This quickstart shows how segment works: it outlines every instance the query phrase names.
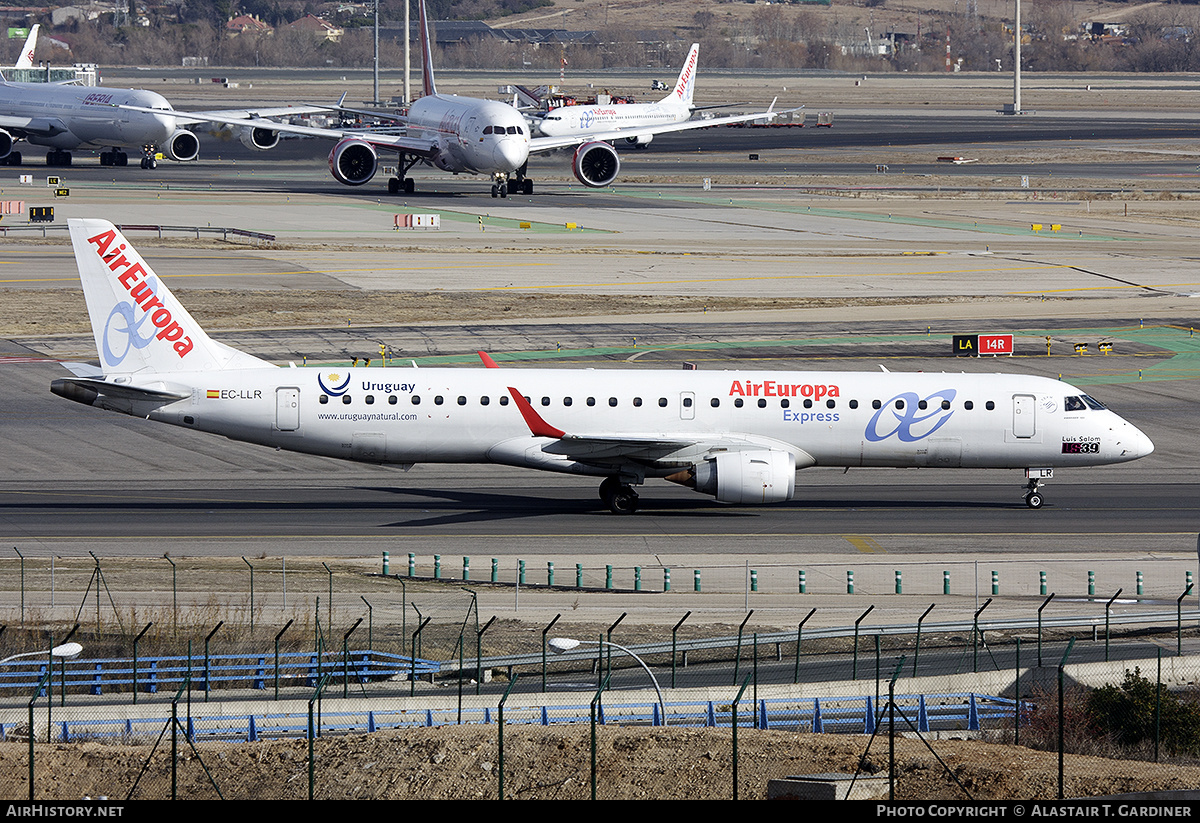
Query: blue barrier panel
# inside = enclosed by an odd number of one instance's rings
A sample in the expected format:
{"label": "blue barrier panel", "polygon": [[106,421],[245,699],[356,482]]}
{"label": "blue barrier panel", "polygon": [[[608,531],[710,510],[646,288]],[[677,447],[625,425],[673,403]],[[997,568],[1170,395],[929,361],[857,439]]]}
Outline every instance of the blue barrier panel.
{"label": "blue barrier panel", "polygon": [[814,698],[814,707],[812,731],[815,733],[822,733],[824,732],[822,716],[819,699]]}

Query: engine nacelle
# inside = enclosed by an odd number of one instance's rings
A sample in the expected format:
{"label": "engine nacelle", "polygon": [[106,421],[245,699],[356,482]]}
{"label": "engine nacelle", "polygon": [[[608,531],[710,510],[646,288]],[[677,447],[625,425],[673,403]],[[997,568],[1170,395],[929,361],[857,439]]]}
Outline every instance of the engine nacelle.
{"label": "engine nacelle", "polygon": [[169,139],[165,147],[167,156],[176,161],[194,161],[198,157],[200,145],[199,140],[193,132],[181,129],[175,132]]}
{"label": "engine nacelle", "polygon": [[0,159],[8,157],[12,150],[14,141],[10,133],[4,130],[0,129]]}
{"label": "engine nacelle", "polygon": [[653,134],[647,134],[645,135],[636,135],[624,138],[626,143],[629,145],[640,148],[644,148],[653,141]]}
{"label": "engine nacelle", "polygon": [[617,153],[610,144],[600,141],[596,141],[583,144],[577,148],[572,161],[572,169],[575,176],[585,186],[599,188],[607,186],[613,182],[619,173],[620,163]]}
{"label": "engine nacelle", "polygon": [[362,185],[370,181],[376,173],[378,162],[376,151],[369,143],[357,138],[345,138],[335,145],[329,156],[329,162],[332,175],[338,182],[353,186]]}
{"label": "engine nacelle", "polygon": [[794,492],[796,465],[795,456],[789,452],[764,449],[718,453],[715,457],[694,466],[692,474],[695,489],[699,492],[714,495],[718,501],[735,504],[757,504],[783,502],[792,498]]}
{"label": "engine nacelle", "polygon": [[260,127],[241,127],[239,131],[239,141],[248,148],[263,151],[275,148],[279,144],[280,135],[278,131]]}

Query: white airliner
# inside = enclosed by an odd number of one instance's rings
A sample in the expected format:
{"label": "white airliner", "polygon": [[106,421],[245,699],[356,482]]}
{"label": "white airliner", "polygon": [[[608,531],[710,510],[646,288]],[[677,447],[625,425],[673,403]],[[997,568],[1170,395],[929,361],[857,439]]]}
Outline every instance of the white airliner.
{"label": "white airliner", "polygon": [[40,28],[40,24],[35,24],[31,28],[23,47],[22,51],[13,68],[21,69],[34,67],[33,59]]}
{"label": "white airliner", "polygon": [[[605,141],[628,138],[628,131],[617,129],[583,134],[530,138],[526,121],[520,111],[508,103],[438,93],[435,87],[425,3],[420,0],[419,13],[422,40],[424,96],[413,102],[406,116],[388,116],[403,127],[403,135],[362,129],[329,129],[283,124],[265,118],[241,119],[227,122],[254,129],[265,137],[279,131],[336,140],[328,160],[332,176],[341,183],[356,186],[368,183],[378,171],[380,150],[399,153],[399,175],[388,180],[389,193],[414,192],[414,180],[406,175],[418,162],[455,174],[463,173],[488,175],[493,181],[491,196],[505,197],[510,193],[533,194],[533,181],[526,176],[529,155],[577,146],[572,162],[574,176],[587,187],[601,188],[614,182],[621,166],[615,149]],[[779,114],[771,108],[764,112],[645,127],[638,132],[644,136],[772,118]],[[192,116],[192,120],[224,122],[207,112]]]}
{"label": "white airliner", "polygon": [[600,132],[620,131],[628,144],[644,148],[654,138],[652,127],[687,122],[697,108],[693,103],[698,63],[699,43],[693,43],[675,85],[670,94],[655,103],[642,104],[636,103],[562,106],[548,111],[538,122],[538,130],[545,136],[590,135]]}
{"label": "white airliner", "polygon": [[491,463],[603,478],[599,494],[614,513],[631,513],[638,505],[634,487],[649,478],[665,478],[732,504],[774,503],[794,497],[796,470],[816,466],[1011,468],[1027,470],[1026,505],[1035,509],[1044,503],[1038,484],[1056,468],[1121,463],[1150,454],[1154,447],[1146,435],[1076,387],[1043,377],[998,374],[518,369],[499,368],[483,353],[484,369],[408,368],[281,368],[209,338],[120,232],[107,220],[71,219],[69,226],[101,365],[65,364],[76,376],[52,381],[51,392],[81,403],[275,448],[379,464]]}

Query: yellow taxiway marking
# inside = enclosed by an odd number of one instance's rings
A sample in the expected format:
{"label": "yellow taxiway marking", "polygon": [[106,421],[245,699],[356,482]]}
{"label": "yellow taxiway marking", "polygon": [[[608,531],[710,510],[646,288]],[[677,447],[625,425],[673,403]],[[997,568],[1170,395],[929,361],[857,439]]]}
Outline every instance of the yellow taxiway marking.
{"label": "yellow taxiway marking", "polygon": [[883,546],[876,540],[870,537],[858,535],[844,535],[845,538],[858,552],[866,554],[883,554],[887,553]]}

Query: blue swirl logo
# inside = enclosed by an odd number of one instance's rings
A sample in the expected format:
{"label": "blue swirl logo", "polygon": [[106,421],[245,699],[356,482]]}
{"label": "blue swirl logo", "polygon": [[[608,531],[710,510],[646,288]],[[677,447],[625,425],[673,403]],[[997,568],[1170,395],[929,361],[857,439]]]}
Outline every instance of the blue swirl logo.
{"label": "blue swirl logo", "polygon": [[329,385],[326,382],[325,376],[318,374],[318,383],[321,389],[325,394],[336,397],[345,394],[349,386],[351,378],[349,373],[346,374],[344,380],[341,380],[340,375],[333,373],[328,374]]}
{"label": "blue swirl logo", "polygon": [[[136,317],[137,306],[128,301],[117,302],[107,319],[101,339],[102,353],[106,364],[110,366],[118,366],[124,361],[132,349],[145,349],[155,338],[155,329],[151,323],[149,334],[142,335],[142,328],[150,319],[148,314],[143,313],[140,319]],[[157,281],[152,278],[147,278],[146,283],[149,287],[153,296],[157,297]]]}
{"label": "blue swirl logo", "polygon": [[[956,395],[956,389],[943,389],[924,398],[928,408],[922,409],[918,406],[921,400],[916,393],[910,392],[901,393],[886,401],[872,417],[867,426],[864,435],[870,442],[879,442],[894,436],[904,442],[914,442],[930,436],[945,424],[953,414],[952,410],[941,407],[943,402],[952,403]],[[896,401],[903,401],[902,408],[897,408]]]}

